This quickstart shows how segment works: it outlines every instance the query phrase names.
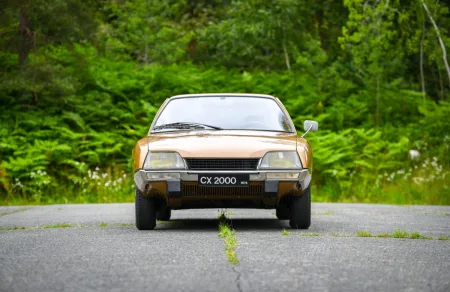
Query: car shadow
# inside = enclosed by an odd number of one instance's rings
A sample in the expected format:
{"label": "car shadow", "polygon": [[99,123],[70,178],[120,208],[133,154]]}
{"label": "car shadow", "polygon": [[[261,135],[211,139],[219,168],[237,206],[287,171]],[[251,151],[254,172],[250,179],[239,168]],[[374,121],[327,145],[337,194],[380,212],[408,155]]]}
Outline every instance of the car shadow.
{"label": "car shadow", "polygon": [[[175,219],[175,220],[159,222],[156,228],[157,231],[187,230],[218,231],[219,221],[218,219]],[[288,221],[284,220],[261,218],[262,219],[253,218],[249,219],[245,218],[234,219],[228,219],[228,223],[237,231],[249,231],[272,230],[280,230],[284,228],[288,228]]]}

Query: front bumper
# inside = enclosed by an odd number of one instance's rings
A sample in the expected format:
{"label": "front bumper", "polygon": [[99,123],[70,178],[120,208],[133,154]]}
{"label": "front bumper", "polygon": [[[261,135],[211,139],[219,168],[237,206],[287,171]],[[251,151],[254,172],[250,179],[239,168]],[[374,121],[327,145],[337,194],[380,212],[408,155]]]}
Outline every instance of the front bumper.
{"label": "front bumper", "polygon": [[177,197],[181,196],[182,189],[181,187],[182,183],[194,183],[198,182],[198,174],[249,174],[250,183],[264,183],[264,194],[272,194],[276,196],[280,191],[278,187],[282,184],[291,186],[290,188],[296,191],[306,189],[309,185],[311,181],[311,174],[310,169],[265,170],[245,171],[205,171],[183,170],[146,170],[142,169],[137,171],[134,176],[134,180],[137,187],[141,192],[148,193],[155,186],[162,182],[166,184],[167,188],[165,192],[170,197]]}

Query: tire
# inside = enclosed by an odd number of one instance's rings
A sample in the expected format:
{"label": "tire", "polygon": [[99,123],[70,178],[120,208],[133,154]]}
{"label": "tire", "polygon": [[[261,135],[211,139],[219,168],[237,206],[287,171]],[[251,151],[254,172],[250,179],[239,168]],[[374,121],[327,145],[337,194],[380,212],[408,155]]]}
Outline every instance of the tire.
{"label": "tire", "polygon": [[276,217],[280,220],[288,220],[290,218],[289,209],[286,204],[280,204],[276,209]]}
{"label": "tire", "polygon": [[157,211],[156,215],[156,219],[158,220],[165,221],[169,221],[171,217],[171,209],[165,206],[158,211]]}
{"label": "tire", "polygon": [[156,225],[156,203],[154,198],[144,197],[139,189],[136,188],[135,205],[136,227],[140,230],[153,230]]}
{"label": "tire", "polygon": [[290,221],[289,223],[291,228],[296,229],[309,229],[311,222],[311,201],[310,186],[304,192],[302,196],[298,197],[293,197],[290,207],[289,212],[290,210]]}

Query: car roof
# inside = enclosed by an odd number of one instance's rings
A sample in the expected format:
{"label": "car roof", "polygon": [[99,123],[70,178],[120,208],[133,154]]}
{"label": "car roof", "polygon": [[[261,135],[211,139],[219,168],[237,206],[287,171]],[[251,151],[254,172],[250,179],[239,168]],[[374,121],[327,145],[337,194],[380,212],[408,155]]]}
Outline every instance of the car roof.
{"label": "car roof", "polygon": [[206,97],[234,96],[249,97],[259,98],[263,98],[278,99],[275,97],[270,95],[262,94],[242,93],[205,93],[201,94],[190,94],[176,95],[169,98],[170,99],[185,98]]}

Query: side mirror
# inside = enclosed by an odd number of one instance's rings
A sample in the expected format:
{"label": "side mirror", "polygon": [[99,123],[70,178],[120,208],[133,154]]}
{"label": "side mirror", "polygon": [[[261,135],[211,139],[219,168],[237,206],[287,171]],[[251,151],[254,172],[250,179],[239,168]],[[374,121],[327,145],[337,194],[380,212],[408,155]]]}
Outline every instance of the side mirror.
{"label": "side mirror", "polygon": [[300,137],[304,137],[309,131],[314,132],[318,131],[318,122],[316,121],[309,120],[305,120],[304,123],[304,129],[305,133]]}

